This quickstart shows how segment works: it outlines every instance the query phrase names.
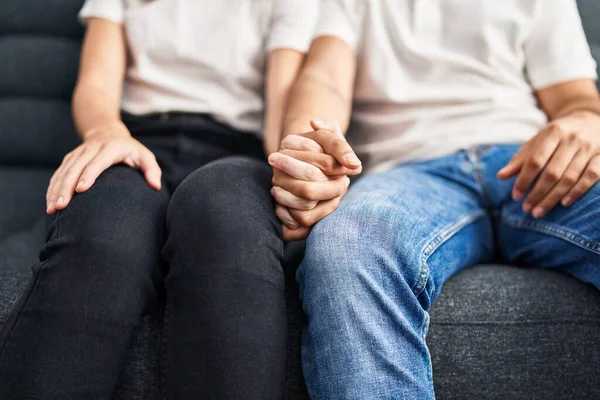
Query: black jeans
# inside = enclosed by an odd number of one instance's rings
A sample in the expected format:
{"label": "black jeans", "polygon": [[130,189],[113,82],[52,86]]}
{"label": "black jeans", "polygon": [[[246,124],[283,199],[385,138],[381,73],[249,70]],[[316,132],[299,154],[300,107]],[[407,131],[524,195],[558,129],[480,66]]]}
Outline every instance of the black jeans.
{"label": "black jeans", "polygon": [[165,334],[163,343],[164,389],[168,399],[279,399],[283,397],[285,380],[286,321],[282,264],[283,243],[270,192],[272,171],[265,161],[260,141],[251,135],[233,131],[205,117],[173,114],[166,116],[125,118],[132,133],[156,155],[163,172],[164,187],[159,193],[150,188],[139,171],[123,166],[115,166],[104,172],[88,192],[75,196],[70,205],[56,216],[38,264],[33,267],[33,277],[22,299],[0,331],[0,399],[111,399],[134,330],[143,315],[154,312],[161,289],[166,288]]}

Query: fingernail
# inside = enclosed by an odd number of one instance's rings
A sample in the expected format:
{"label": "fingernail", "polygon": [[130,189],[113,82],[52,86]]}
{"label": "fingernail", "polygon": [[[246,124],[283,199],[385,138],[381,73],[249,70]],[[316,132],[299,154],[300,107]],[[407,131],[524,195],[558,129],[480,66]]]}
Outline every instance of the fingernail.
{"label": "fingernail", "polygon": [[562,202],[562,205],[566,207],[570,206],[573,202],[573,198],[571,196],[567,196],[569,197],[564,198]]}
{"label": "fingernail", "polygon": [[58,206],[62,206],[63,205],[64,197],[63,198],[62,196],[58,198],[57,203]]}
{"label": "fingernail", "polygon": [[299,224],[294,220],[288,220],[287,224],[288,228],[292,229],[296,229],[299,228]]}
{"label": "fingernail", "polygon": [[539,218],[543,216],[545,211],[544,210],[543,208],[538,206],[533,210],[532,214],[534,218]]}
{"label": "fingernail", "polygon": [[515,189],[514,191],[513,189],[513,195],[512,193],[513,198],[515,201],[519,201],[523,199],[524,195],[524,192]]}
{"label": "fingernail", "polygon": [[51,201],[48,204],[47,208],[47,212],[50,212],[53,207],[54,203],[55,202]]}
{"label": "fingernail", "polygon": [[78,191],[82,189],[84,185],[84,181],[82,179],[81,182],[80,180],[77,186],[76,189]]}
{"label": "fingernail", "polygon": [[314,124],[321,125],[323,125],[325,123],[324,120],[320,119],[313,119]]}
{"label": "fingernail", "polygon": [[346,177],[345,180],[346,187],[347,187],[349,186],[351,181],[349,177]]}
{"label": "fingernail", "polygon": [[526,213],[530,213],[533,207],[530,203],[525,203],[523,206],[523,211]]}
{"label": "fingernail", "polygon": [[276,164],[280,158],[279,154],[275,153],[271,153],[273,154],[269,155],[268,160],[269,164],[272,165]]}
{"label": "fingernail", "polygon": [[359,166],[361,165],[361,161],[358,158],[354,153],[349,153],[345,155],[344,158],[349,164],[355,166]]}

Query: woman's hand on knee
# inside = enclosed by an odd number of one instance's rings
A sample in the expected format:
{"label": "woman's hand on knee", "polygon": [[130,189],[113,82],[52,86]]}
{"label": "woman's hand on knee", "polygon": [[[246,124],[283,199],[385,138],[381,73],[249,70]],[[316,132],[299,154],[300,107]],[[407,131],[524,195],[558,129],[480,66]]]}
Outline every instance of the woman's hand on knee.
{"label": "woman's hand on knee", "polygon": [[71,200],[74,194],[84,192],[92,186],[100,174],[113,165],[122,163],[130,167],[140,169],[143,173],[149,185],[156,190],[161,190],[161,170],[153,153],[131,136],[125,125],[120,123],[96,129],[87,133],[83,143],[74,150],[65,156],[60,166],[51,178],[46,197],[48,214],[52,214],[65,208]]}

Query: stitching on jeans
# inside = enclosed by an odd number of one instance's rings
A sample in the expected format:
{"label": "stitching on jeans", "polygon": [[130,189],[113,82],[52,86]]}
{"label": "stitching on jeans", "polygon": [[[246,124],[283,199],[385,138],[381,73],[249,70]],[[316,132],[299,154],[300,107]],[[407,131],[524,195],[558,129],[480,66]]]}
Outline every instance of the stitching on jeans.
{"label": "stitching on jeans", "polygon": [[546,234],[563,240],[596,254],[600,255],[600,243],[589,240],[578,234],[567,229],[552,224],[539,221],[530,221],[523,219],[511,217],[503,217],[503,221],[510,226],[519,229],[531,230],[540,233]]}
{"label": "stitching on jeans", "polygon": [[[0,350],[0,358],[1,358],[8,343],[11,338],[16,326],[17,325],[23,310],[25,309],[32,294],[37,287],[38,281],[41,274],[46,265],[52,260],[52,256],[50,253],[47,260],[41,264],[39,269],[35,275],[34,279],[34,283],[29,291],[26,295],[27,296],[17,314],[12,325],[8,328],[8,332],[3,346]],[[56,218],[57,229],[56,234],[53,238],[54,241],[60,237],[60,233],[61,227],[60,220],[62,216],[62,212],[59,212]],[[44,245],[47,246],[47,243]]]}
{"label": "stitching on jeans", "polygon": [[168,334],[167,329],[168,329],[169,309],[169,300],[168,291],[166,291],[165,296],[165,302],[166,300],[164,315],[160,346],[161,346],[160,368],[160,372],[161,376],[159,381],[161,397],[165,400],[168,396],[167,391],[167,381],[166,374],[167,364],[166,366],[168,356],[167,351]]}
{"label": "stitching on jeans", "polygon": [[482,210],[476,210],[462,216],[455,222],[445,227],[440,231],[433,235],[432,239],[428,240],[426,244],[421,251],[419,274],[413,292],[417,296],[424,290],[430,271],[427,262],[429,257],[444,243],[455,235],[455,234],[468,225],[474,222],[478,219],[485,216],[485,212]]}

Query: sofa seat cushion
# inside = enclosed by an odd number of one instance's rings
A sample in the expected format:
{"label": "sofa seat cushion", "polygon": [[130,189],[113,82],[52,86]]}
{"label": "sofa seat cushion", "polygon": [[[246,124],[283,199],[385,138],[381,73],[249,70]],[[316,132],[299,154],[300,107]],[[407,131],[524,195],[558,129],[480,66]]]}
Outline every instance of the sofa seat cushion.
{"label": "sofa seat cushion", "polygon": [[[0,166],[0,241],[2,241],[7,235],[30,228],[37,220],[45,216],[45,195],[48,184],[54,170],[47,168],[33,168]],[[34,250],[33,255],[36,255]]]}
{"label": "sofa seat cushion", "polygon": [[479,398],[492,399],[593,399],[600,394],[600,376],[594,366],[600,365],[600,291],[563,274],[551,271],[502,266],[479,266],[464,271],[448,281],[431,311],[431,324],[428,341],[433,360],[436,391],[440,399],[452,398],[459,399]]}

